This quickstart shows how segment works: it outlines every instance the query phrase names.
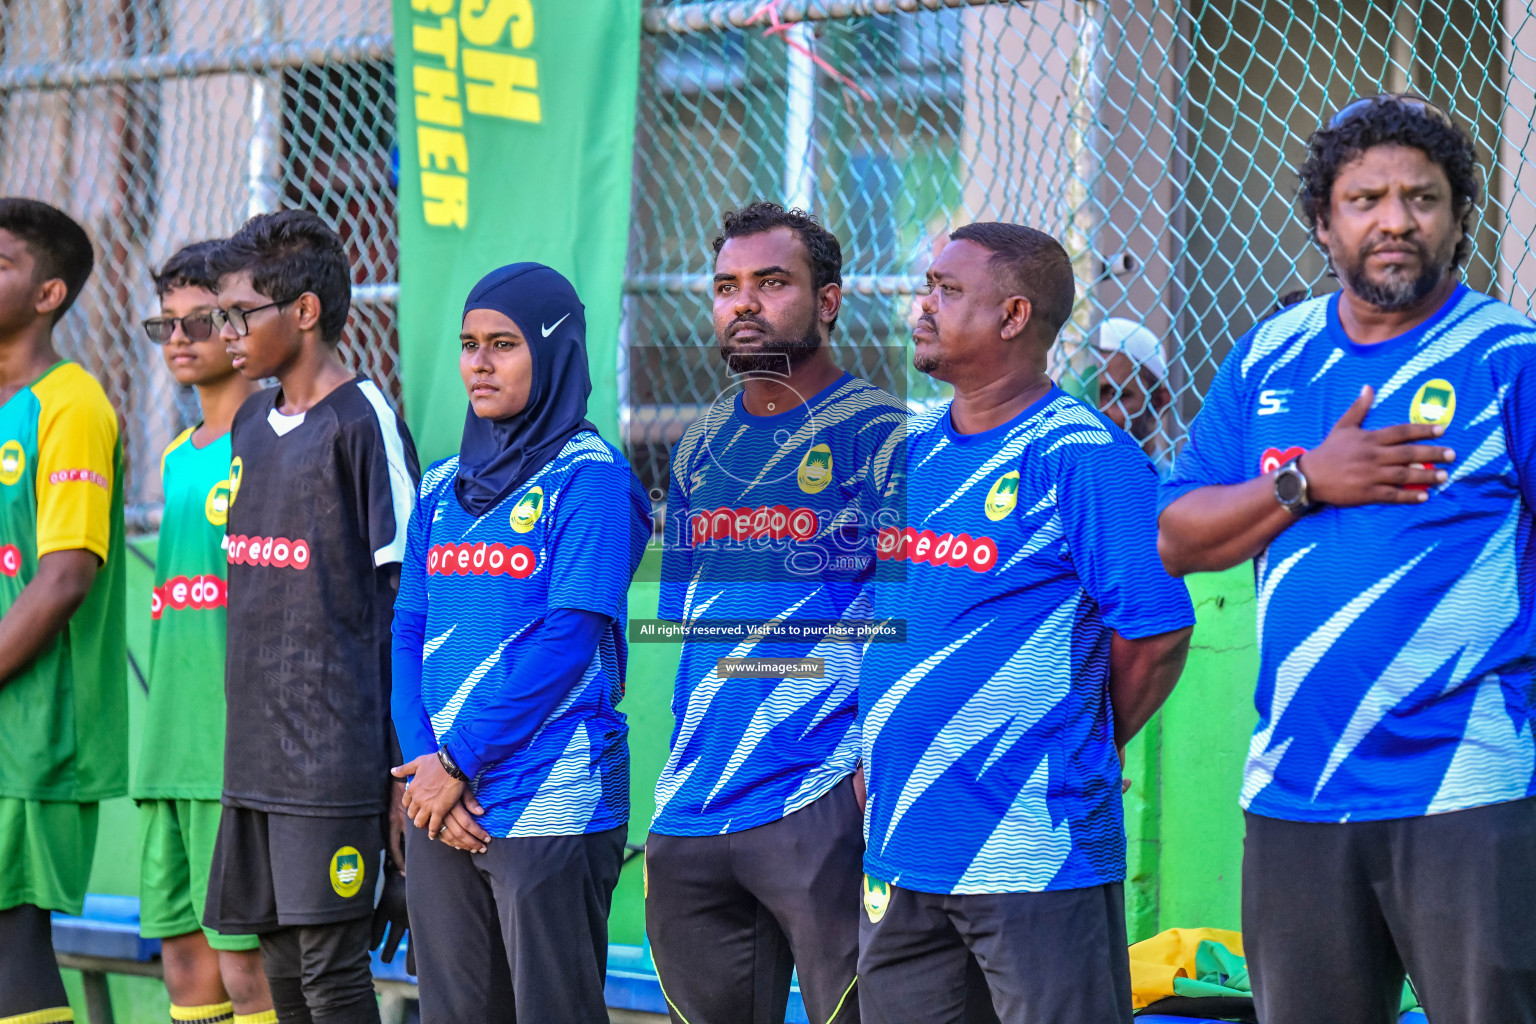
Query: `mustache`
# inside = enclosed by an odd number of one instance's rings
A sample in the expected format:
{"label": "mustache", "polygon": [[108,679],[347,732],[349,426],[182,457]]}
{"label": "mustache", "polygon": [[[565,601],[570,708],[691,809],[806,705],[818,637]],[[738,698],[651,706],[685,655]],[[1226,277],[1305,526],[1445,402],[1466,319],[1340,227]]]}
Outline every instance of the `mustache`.
{"label": "mustache", "polygon": [[938,332],[936,321],[933,316],[925,313],[919,316],[917,322],[928,329],[936,335]]}
{"label": "mustache", "polygon": [[1377,240],[1370,242],[1363,246],[1361,252],[1362,256],[1368,256],[1379,252],[1390,251],[1412,251],[1427,261],[1430,254],[1427,246],[1421,241],[1417,239],[1401,239],[1399,240]]}
{"label": "mustache", "polygon": [[726,327],[727,338],[739,326],[749,325],[756,328],[766,334],[771,333],[772,329],[768,322],[760,317],[749,314],[741,314]]}

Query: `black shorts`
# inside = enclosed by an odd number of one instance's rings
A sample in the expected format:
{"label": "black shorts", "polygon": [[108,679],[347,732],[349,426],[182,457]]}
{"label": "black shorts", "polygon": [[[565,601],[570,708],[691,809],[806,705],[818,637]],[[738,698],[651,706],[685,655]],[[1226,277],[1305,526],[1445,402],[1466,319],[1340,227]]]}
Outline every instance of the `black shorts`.
{"label": "black shorts", "polygon": [[1304,823],[1247,814],[1243,869],[1243,936],[1259,1019],[1269,1024],[1305,1024],[1322,1019],[1364,1024],[1395,1023],[1406,972],[1429,1019],[1464,1024],[1536,1024],[1536,798],[1416,818],[1344,823]]}
{"label": "black shorts", "polygon": [[336,818],[278,814],[226,806],[222,815],[210,870],[204,925],[227,934],[262,934],[280,927],[332,923],[364,917],[372,914],[384,847],[382,815]]}
{"label": "black shorts", "polygon": [[[1133,1015],[1122,885],[1118,883],[1089,888],[1032,893],[937,895],[871,882],[861,917],[860,998],[864,1024],[957,1024],[994,1017],[1006,1024],[1130,1024]],[[978,1000],[973,978],[972,956],[984,976],[992,1007]]]}
{"label": "black shorts", "polygon": [[856,980],[860,886],[863,850],[862,817],[849,779],[822,797],[781,820],[740,832],[693,838],[650,833],[646,855],[646,924],[658,975],[674,1020],[696,1024],[782,1024],[793,972],[797,970],[808,1018],[815,1024],[851,1024],[858,1021]]}

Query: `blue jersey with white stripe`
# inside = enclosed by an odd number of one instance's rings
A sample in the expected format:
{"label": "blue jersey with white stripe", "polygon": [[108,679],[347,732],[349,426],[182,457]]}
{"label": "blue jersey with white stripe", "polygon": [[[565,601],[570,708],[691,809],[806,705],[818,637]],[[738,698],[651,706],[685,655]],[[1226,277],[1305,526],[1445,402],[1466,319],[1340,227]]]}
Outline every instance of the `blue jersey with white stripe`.
{"label": "blue jersey with white stripe", "polygon": [[[882,496],[874,480],[899,447],[908,410],[897,399],[868,383],[846,375],[807,403],[780,415],[759,418],[744,411],[739,396],[722,403],[692,425],[673,451],[660,605],[661,617],[691,624],[869,619],[863,591],[875,564],[874,539]],[[740,831],[777,820],[822,796],[855,769],[860,751],[856,726],[859,644],[826,639],[760,638],[748,635],[721,641],[688,640],[683,646],[672,706],[676,721],[669,758],[658,780],[654,831],[671,835],[704,835]],[[823,674],[720,675],[722,658],[824,659]]]}
{"label": "blue jersey with white stripe", "polygon": [[408,539],[397,607],[426,617],[420,697],[438,743],[461,721],[470,720],[496,696],[518,687],[509,674],[520,641],[533,635],[549,612],[560,607],[590,611],[612,618],[583,677],[529,741],[504,760],[485,765],[470,786],[486,812],[479,822],[492,836],[534,836],[591,833],[626,824],[629,810],[627,724],[617,705],[623,694],[628,572],[592,569],[616,561],[597,552],[639,555],[649,532],[615,511],[616,502],[629,509],[631,488],[640,488],[622,454],[593,432],[574,436],[550,462],[507,498],[478,518],[463,510],[454,492],[458,456],[434,464],[423,477],[418,508]]}
{"label": "blue jersey with white stripe", "polygon": [[1241,804],[1254,813],[1289,820],[1324,822],[1412,817],[1525,797],[1536,791],[1533,737],[1533,594],[1532,503],[1536,495],[1536,326],[1505,304],[1461,286],[1428,323],[1374,346],[1353,344],[1339,324],[1336,295],[1308,300],[1268,319],[1239,341],[1221,367],[1160,500],[1164,506],[1200,486],[1245,482],[1319,444],[1366,384],[1377,392],[1365,429],[1410,422],[1445,424],[1442,442],[1457,454],[1446,484],[1432,487],[1424,504],[1321,509],[1294,522],[1256,560],[1258,631],[1261,661],[1256,700],[1259,717],[1245,772]]}
{"label": "blue jersey with white stripe", "polygon": [[1055,388],[1012,421],[989,431],[964,436],[952,428],[948,404],[911,421],[907,440],[906,527],[882,533],[879,556],[905,567],[906,581],[877,581],[872,588],[877,615],[906,621],[906,644],[869,644],[862,667],[863,744],[868,787],[866,872],[882,880],[925,892],[977,894],[1076,888],[1120,881],[1125,869],[1120,780],[1108,694],[1111,629],[1132,640],[1178,630],[1194,622],[1184,584],[1167,576],[1156,554],[1156,472],[1134,439],[1084,404]]}

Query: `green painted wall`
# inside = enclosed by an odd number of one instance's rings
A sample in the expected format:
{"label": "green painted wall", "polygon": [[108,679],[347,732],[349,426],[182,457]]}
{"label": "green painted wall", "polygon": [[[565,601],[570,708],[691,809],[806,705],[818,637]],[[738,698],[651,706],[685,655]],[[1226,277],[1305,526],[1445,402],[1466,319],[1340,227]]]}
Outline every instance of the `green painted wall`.
{"label": "green painted wall", "polygon": [[1176,690],[1160,712],[1127,748],[1126,777],[1133,781],[1124,801],[1128,847],[1127,918],[1132,943],[1172,927],[1240,927],[1239,876],[1243,827],[1237,800],[1248,742],[1256,717],[1251,698],[1257,667],[1252,570],[1246,565],[1222,573],[1194,576],[1187,580],[1198,619],[1188,663]]}
{"label": "green painted wall", "polygon": [[[1242,819],[1236,804],[1243,761],[1255,717],[1251,697],[1257,669],[1252,570],[1247,565],[1224,573],[1192,577],[1189,582],[1198,620],[1187,670],[1168,704],[1127,750],[1126,776],[1134,782],[1125,799],[1129,862],[1127,912],[1132,942],[1173,926],[1239,927]],[[623,706],[630,723],[632,813],[629,840],[642,844],[648,824],[655,781],[666,758],[673,722],[669,704],[679,649],[673,644],[632,644]],[[124,798],[103,805],[92,892],[138,894],[138,823],[132,803]],[[112,987],[119,1024],[156,1024],[168,1020],[168,1000],[157,981],[114,977]],[[610,924],[611,941],[639,945],[644,934],[641,861],[635,857],[622,872]],[[141,666],[147,665],[149,569],[137,558],[130,561],[130,650]],[[629,605],[631,618],[655,618],[659,591],[656,583],[635,583]],[[144,699],[137,680],[129,679],[132,748],[136,759]],[[77,978],[68,978],[77,1013],[84,1019]],[[156,547],[153,540],[135,542],[151,560]],[[640,579],[656,579],[653,567],[640,573]]]}
{"label": "green painted wall", "polygon": [[1252,698],[1258,667],[1252,567],[1244,565],[1226,572],[1192,577],[1188,581],[1198,620],[1185,675],[1161,713],[1160,828],[1158,842],[1159,904],[1156,929],[1199,926],[1240,929],[1240,874],[1243,822],[1237,803],[1250,736],[1257,720]]}

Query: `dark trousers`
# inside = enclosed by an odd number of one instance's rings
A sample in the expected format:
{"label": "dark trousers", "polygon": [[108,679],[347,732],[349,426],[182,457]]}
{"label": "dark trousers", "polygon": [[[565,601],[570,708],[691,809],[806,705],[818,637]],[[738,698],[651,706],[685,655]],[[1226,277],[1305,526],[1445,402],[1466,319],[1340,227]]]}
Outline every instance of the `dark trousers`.
{"label": "dark trousers", "polygon": [[368,951],[371,939],[371,919],[366,917],[341,922],[281,927],[259,935],[264,971],[269,981],[279,1024],[378,1024],[380,1019],[373,986]]}
{"label": "dark trousers", "polygon": [[607,920],[622,861],[626,831],[623,827],[586,835],[492,839],[485,854],[471,854],[428,839],[423,829],[407,828],[407,890],[411,934],[419,983],[422,1024],[608,1024],[604,994],[608,943]]}
{"label": "dark trousers", "polygon": [[647,843],[646,923],[658,975],[675,1021],[691,1024],[783,1024],[793,971],[798,968],[801,995],[812,1024],[851,1024],[859,1019],[855,987],[858,947],[858,922],[863,849],[862,817],[849,779],[818,800],[776,822],[735,833],[695,838],[650,834]]}
{"label": "dark trousers", "polygon": [[1122,886],[1118,883],[1090,888],[1033,893],[937,895],[891,886],[883,911],[866,912],[861,923],[860,998],[864,1024],[958,1024],[979,1019],[968,978],[972,957],[980,965],[997,1019],[1006,1024],[1129,1024],[1132,1014],[1129,966]]}
{"label": "dark trousers", "polygon": [[0,1020],[40,1011],[68,1007],[68,1001],[52,947],[50,911],[33,905],[25,904],[0,910]]}
{"label": "dark trousers", "polygon": [[1248,814],[1243,867],[1243,934],[1259,1019],[1266,1024],[1311,1024],[1323,1020],[1381,1024],[1395,1021],[1406,968],[1429,1019],[1437,1024],[1536,1024],[1536,798],[1425,817],[1356,823],[1301,823]]}

